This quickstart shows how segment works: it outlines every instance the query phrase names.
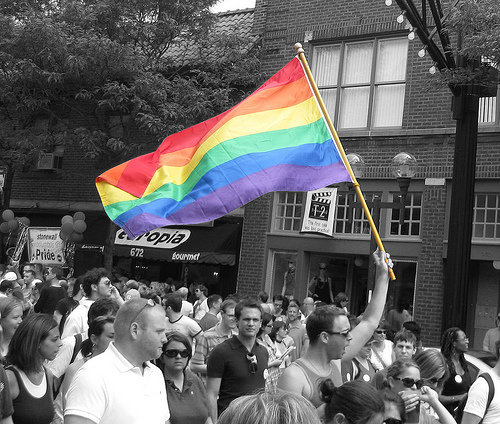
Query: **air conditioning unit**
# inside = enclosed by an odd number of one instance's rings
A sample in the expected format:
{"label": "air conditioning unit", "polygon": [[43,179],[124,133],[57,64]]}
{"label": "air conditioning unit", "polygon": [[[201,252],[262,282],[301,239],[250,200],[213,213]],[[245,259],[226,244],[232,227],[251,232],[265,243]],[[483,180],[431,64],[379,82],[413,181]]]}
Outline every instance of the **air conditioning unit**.
{"label": "air conditioning unit", "polygon": [[38,170],[47,170],[51,171],[58,170],[62,168],[62,156],[58,155],[54,153],[41,153],[38,160],[37,167]]}

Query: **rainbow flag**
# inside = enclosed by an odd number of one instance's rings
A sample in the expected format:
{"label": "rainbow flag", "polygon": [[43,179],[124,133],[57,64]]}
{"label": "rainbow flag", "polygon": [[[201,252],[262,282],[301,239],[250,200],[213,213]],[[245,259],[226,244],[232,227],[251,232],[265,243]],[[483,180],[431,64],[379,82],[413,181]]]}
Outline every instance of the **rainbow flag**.
{"label": "rainbow flag", "polygon": [[334,183],[351,180],[311,89],[300,60],[296,57],[251,95],[224,113],[166,138],[156,151],[130,160],[105,172],[97,178],[96,184],[107,215],[132,238],[162,226],[201,223],[218,218],[264,194],[275,191],[311,191]]}

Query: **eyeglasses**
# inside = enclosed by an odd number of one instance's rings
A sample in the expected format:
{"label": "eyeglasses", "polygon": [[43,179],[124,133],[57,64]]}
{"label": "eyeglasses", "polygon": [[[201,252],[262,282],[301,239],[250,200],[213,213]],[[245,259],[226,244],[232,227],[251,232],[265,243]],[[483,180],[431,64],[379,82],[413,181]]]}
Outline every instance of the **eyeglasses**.
{"label": "eyeglasses", "polygon": [[152,299],[148,299],[146,303],[143,307],[141,307],[137,313],[131,321],[131,323],[135,321],[147,306],[154,307],[155,305],[154,301]]}
{"label": "eyeglasses", "polygon": [[187,358],[189,355],[189,351],[186,349],[182,350],[174,349],[167,349],[163,352],[165,356],[171,358],[176,358],[179,354],[181,357],[182,358]]}
{"label": "eyeglasses", "polygon": [[380,334],[386,334],[386,330],[376,330],[375,333]]}
{"label": "eyeglasses", "polygon": [[319,267],[320,270],[324,270],[327,268],[325,267]]}
{"label": "eyeglasses", "polygon": [[345,338],[347,338],[350,334],[350,330],[349,330],[345,332],[336,332],[326,331],[327,330],[323,331],[331,335],[339,335]]}
{"label": "eyeglasses", "polygon": [[423,384],[423,380],[416,380],[407,377],[405,378],[392,377],[396,380],[398,380],[402,382],[405,387],[410,388],[412,388],[414,384],[418,390],[419,389],[422,388]]}
{"label": "eyeglasses", "polygon": [[399,419],[393,418],[386,418],[383,422],[383,424],[403,424],[403,421]]}
{"label": "eyeglasses", "polygon": [[255,374],[257,372],[257,368],[258,364],[256,356],[254,353],[248,353],[246,356],[247,361],[248,359],[249,365],[249,371],[251,374]]}

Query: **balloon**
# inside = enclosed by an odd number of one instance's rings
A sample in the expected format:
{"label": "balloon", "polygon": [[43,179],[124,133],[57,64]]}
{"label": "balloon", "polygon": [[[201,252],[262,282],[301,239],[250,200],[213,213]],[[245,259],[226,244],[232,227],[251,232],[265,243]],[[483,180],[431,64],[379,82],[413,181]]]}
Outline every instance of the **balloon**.
{"label": "balloon", "polygon": [[73,216],[74,221],[81,220],[81,221],[85,221],[86,217],[84,213],[79,211],[77,212],[75,212],[75,214]]}
{"label": "balloon", "polygon": [[78,233],[83,233],[87,228],[87,227],[86,223],[82,220],[78,220],[74,222],[73,227],[74,231]]}
{"label": "balloon", "polygon": [[67,234],[69,234],[73,232],[73,222],[69,222],[65,221],[61,226],[61,231]]}
{"label": "balloon", "polygon": [[64,241],[68,240],[69,236],[70,235],[62,231],[60,231],[59,236],[63,241]]}
{"label": "balloon", "polygon": [[81,242],[83,239],[83,235],[79,233],[75,232],[71,234],[70,239],[72,241],[76,243],[77,242]]}
{"label": "balloon", "polygon": [[8,222],[4,222],[0,224],[0,232],[5,233],[9,233],[10,231],[9,225]]}
{"label": "balloon", "polygon": [[18,220],[21,222],[26,226],[29,227],[30,225],[30,219],[26,217],[22,217]]}
{"label": "balloon", "polygon": [[9,209],[7,209],[2,212],[2,217],[4,221],[9,221],[13,219],[14,219],[15,216],[13,211]]}
{"label": "balloon", "polygon": [[12,231],[18,228],[19,223],[16,218],[9,220],[8,223],[9,229]]}
{"label": "balloon", "polygon": [[67,222],[73,223],[73,217],[69,215],[65,215],[61,220],[61,224],[63,224]]}

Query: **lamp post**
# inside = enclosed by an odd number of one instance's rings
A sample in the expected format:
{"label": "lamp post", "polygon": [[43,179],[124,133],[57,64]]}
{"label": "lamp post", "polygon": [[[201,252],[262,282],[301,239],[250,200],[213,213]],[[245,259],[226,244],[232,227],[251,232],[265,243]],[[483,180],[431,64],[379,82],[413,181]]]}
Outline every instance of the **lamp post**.
{"label": "lamp post", "polygon": [[[452,326],[467,327],[467,314],[463,313],[468,300],[473,209],[478,120],[479,95],[484,97],[495,95],[486,87],[482,89],[474,78],[466,83],[449,85],[453,98],[453,117],[456,121],[456,127],[453,172],[453,189],[451,195],[451,202],[448,237],[447,256],[445,270],[442,330]],[[401,23],[406,21],[409,32],[408,39],[413,40],[416,34],[424,46],[418,53],[422,58],[427,52],[435,63],[428,71],[433,74],[437,71],[467,69],[472,75],[479,66],[479,60],[467,58],[460,55],[454,56],[446,23],[450,13],[444,14],[439,0],[422,0],[420,12],[412,0],[395,0],[402,12],[397,21]],[[428,25],[427,11],[430,11],[434,22],[432,31]],[[457,50],[461,48],[461,34],[457,36]],[[436,34],[439,39],[440,46],[432,39]],[[387,7],[392,4],[392,0],[386,0]],[[461,1],[455,0],[453,7]]]}
{"label": "lamp post", "polygon": [[[369,208],[372,209],[372,218],[378,230],[380,223],[380,215],[381,209],[399,210],[399,219],[400,225],[404,225],[404,220],[407,195],[411,179],[416,175],[418,168],[418,163],[414,156],[405,152],[400,152],[391,160],[391,169],[392,173],[397,179],[400,190],[399,200],[390,202],[382,202],[379,196],[374,196],[373,200],[366,202]],[[347,158],[357,180],[364,177],[366,166],[364,160],[359,154],[353,153],[347,155]],[[369,264],[367,290],[373,290],[375,278],[375,264],[370,254],[369,257]],[[377,247],[376,241],[372,233],[370,241],[370,252],[374,251]],[[348,206],[353,209],[362,209],[361,203],[355,201]]]}

